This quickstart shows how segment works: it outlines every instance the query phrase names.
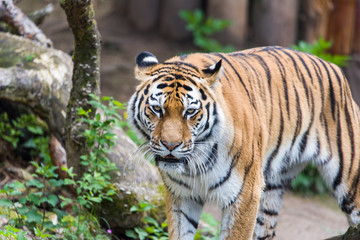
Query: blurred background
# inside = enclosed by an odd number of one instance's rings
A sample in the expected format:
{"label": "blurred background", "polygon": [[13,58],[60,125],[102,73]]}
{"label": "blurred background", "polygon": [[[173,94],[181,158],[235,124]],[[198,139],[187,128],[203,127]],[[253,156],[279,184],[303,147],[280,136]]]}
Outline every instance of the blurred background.
{"label": "blurred background", "polygon": [[[99,32],[102,37],[101,72],[101,91],[103,96],[111,96],[122,102],[127,102],[137,84],[133,76],[136,55],[143,51],[150,51],[161,61],[182,53],[194,52],[235,51],[257,46],[272,45],[279,45],[309,52],[340,65],[343,69],[350,83],[354,99],[360,104],[360,0],[93,0]],[[291,185],[296,194],[318,195],[309,199],[300,198],[296,195],[286,195],[284,201],[284,207],[281,211],[277,231],[278,239],[286,239],[290,236],[294,239],[318,239],[343,233],[347,228],[346,220],[336,203],[328,198],[326,185],[320,180],[315,168],[310,166]],[[40,26],[47,37],[53,41],[53,47],[71,54],[73,49],[73,37],[67,23],[65,14],[59,5],[58,0],[22,0],[16,4],[25,13],[31,13],[52,3],[55,9]],[[218,218],[220,213],[210,207],[208,211]]]}
{"label": "blurred background", "polygon": [[[360,86],[358,78],[360,74],[360,64],[358,54],[360,54],[360,0],[202,0],[94,0],[94,7],[99,30],[102,38],[101,81],[102,94],[112,96],[121,101],[127,101],[133,90],[136,83],[133,77],[134,60],[138,53],[145,50],[153,53],[161,61],[180,53],[198,51],[226,51],[239,50],[257,46],[272,45],[278,45],[290,47],[302,41],[313,45],[304,47],[316,54],[325,49],[327,54],[351,56],[351,60],[342,64],[351,85],[354,97],[360,103]],[[44,32],[54,43],[54,48],[70,53],[73,47],[72,34],[68,27],[65,15],[56,0],[24,0],[17,4],[26,14],[44,7],[47,3],[52,2],[54,6],[54,11],[44,22],[40,27]],[[327,46],[328,42],[332,47]]]}

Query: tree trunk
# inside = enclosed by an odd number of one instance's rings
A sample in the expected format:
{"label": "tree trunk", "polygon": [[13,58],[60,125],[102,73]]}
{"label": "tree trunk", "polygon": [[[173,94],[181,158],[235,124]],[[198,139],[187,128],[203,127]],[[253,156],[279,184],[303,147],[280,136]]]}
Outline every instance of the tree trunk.
{"label": "tree trunk", "polygon": [[52,46],[52,43],[34,23],[18,8],[14,5],[13,0],[0,0],[0,20],[4,21],[13,27],[17,33],[22,36],[33,40],[44,46]]}
{"label": "tree trunk", "polygon": [[256,42],[261,45],[275,45],[288,46],[295,43],[296,39],[297,29],[297,14],[298,10],[297,5],[297,0],[258,0],[253,2],[253,25],[254,37]]}
{"label": "tree trunk", "polygon": [[357,0],[356,3],[356,7],[355,24],[354,22],[355,30],[353,40],[353,44],[352,53],[355,54],[360,54],[360,0]]}
{"label": "tree trunk", "polygon": [[330,14],[328,25],[327,37],[325,39],[330,40],[334,43],[329,51],[329,52],[333,54],[339,54],[350,55],[352,48],[352,42],[355,29],[355,24],[354,26],[355,21],[356,7],[356,0],[333,0],[334,7]]}
{"label": "tree trunk", "polygon": [[351,227],[349,227],[345,234],[339,236],[333,237],[326,239],[327,240],[359,240],[360,238],[360,223],[359,225]]}
{"label": "tree trunk", "polygon": [[213,17],[223,19],[227,19],[231,21],[231,25],[227,28],[221,33],[216,36],[222,43],[235,45],[239,48],[243,47],[247,36],[248,14],[248,0],[225,0],[221,1],[215,0],[208,0],[207,13],[210,17]]}
{"label": "tree trunk", "polygon": [[329,19],[329,15],[333,5],[331,0],[301,0],[300,3],[301,12],[299,17],[300,21],[300,39],[302,39],[309,43],[313,43],[316,39],[317,40],[321,37],[325,38]]}
{"label": "tree trunk", "polygon": [[[89,94],[100,95],[100,42],[100,35],[97,29],[94,12],[91,0],[62,0],[60,3],[66,14],[69,26],[73,32],[74,40],[74,48],[73,59],[74,67],[72,79],[73,88],[71,90],[70,97],[67,108],[65,127],[66,138],[65,143],[69,166],[74,168],[74,172],[77,174],[77,178],[81,177],[84,172],[83,166],[80,165],[80,156],[87,155],[88,151],[85,138],[81,134],[88,126],[83,122],[79,122],[78,108],[82,108],[86,111],[92,107],[88,102],[90,98]],[[91,112],[90,116],[95,116],[95,112]]]}
{"label": "tree trunk", "polygon": [[186,22],[179,17],[179,11],[184,10],[194,11],[196,9],[201,9],[201,0],[167,0],[162,2],[160,17],[160,32],[165,38],[179,41],[182,40],[191,39],[191,33],[186,28]]}

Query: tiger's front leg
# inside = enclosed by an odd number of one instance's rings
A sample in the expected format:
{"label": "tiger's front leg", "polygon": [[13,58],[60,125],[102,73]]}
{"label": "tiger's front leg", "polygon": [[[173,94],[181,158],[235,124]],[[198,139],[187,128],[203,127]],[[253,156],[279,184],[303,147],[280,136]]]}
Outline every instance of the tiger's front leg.
{"label": "tiger's front leg", "polygon": [[166,212],[168,223],[168,228],[169,236],[170,240],[193,240],[197,229],[199,220],[202,212],[203,207],[203,203],[187,198],[186,199],[180,198],[176,198],[169,192],[167,192],[167,196]]}
{"label": "tiger's front leg", "polygon": [[241,193],[229,205],[223,211],[221,230],[220,238],[218,239],[225,240],[248,240],[253,239],[257,213],[258,211],[262,189],[262,176],[258,176],[258,173],[255,171],[249,173],[244,177],[244,181]]}

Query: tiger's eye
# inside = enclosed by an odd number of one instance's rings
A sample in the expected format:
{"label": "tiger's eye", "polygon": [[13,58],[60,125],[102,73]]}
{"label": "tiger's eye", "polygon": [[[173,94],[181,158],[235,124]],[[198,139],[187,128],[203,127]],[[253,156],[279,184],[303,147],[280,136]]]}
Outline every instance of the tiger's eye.
{"label": "tiger's eye", "polygon": [[158,111],[156,112],[160,112],[161,111],[161,107],[159,106],[152,106],[153,110]]}
{"label": "tiger's eye", "polygon": [[195,111],[195,109],[188,109],[186,112],[187,115],[193,114]]}

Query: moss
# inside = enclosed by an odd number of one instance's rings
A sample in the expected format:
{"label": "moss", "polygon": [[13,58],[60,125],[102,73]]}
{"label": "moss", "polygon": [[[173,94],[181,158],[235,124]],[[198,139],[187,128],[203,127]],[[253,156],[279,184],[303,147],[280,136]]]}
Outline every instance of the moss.
{"label": "moss", "polygon": [[0,51],[0,67],[3,68],[8,68],[12,67],[17,66],[27,69],[33,69],[39,67],[34,63],[34,59],[39,57],[39,54],[34,52],[25,51],[21,51],[19,50],[24,48],[22,47],[17,45],[9,42],[1,42],[3,45]]}

